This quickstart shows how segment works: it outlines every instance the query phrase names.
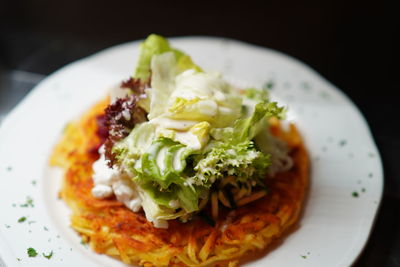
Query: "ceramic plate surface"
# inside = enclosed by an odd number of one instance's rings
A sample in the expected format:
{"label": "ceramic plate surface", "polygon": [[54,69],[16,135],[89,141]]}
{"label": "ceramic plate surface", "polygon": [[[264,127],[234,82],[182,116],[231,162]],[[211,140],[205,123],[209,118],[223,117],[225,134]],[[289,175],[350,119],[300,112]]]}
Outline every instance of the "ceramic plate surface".
{"label": "ceramic plate surface", "polygon": [[[274,99],[289,107],[288,120],[295,122],[304,138],[312,160],[311,187],[300,227],[286,238],[281,245],[264,257],[246,265],[255,266],[348,266],[357,258],[366,242],[372,227],[382,195],[383,179],[381,160],[365,120],[357,109],[345,95],[319,75],[301,62],[275,51],[226,39],[202,37],[171,38],[172,44],[191,55],[194,61],[207,70],[221,72],[229,80],[239,86],[246,87],[252,86],[269,88]],[[10,114],[0,127],[0,259],[8,266],[125,266],[120,262],[103,255],[98,255],[80,243],[80,238],[69,226],[69,211],[63,201],[56,198],[61,183],[59,177],[48,170],[47,161],[51,150],[65,125],[71,120],[76,118],[97,101],[104,97],[110,87],[129,77],[133,70],[138,54],[138,41],[114,47],[69,65],[51,75],[37,86]],[[35,257],[28,257],[27,250],[30,246],[40,253]],[[51,260],[42,256],[53,251]]]}

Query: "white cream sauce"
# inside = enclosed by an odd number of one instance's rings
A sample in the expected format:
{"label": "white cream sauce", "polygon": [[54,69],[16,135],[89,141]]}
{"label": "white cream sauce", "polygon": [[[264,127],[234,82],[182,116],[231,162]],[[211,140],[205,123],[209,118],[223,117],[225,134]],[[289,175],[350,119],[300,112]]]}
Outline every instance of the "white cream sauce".
{"label": "white cream sauce", "polygon": [[[93,172],[94,170],[93,178],[94,186],[92,189],[93,196],[100,199],[111,197],[113,195],[128,208],[134,212],[138,212],[142,208],[147,209],[143,207],[143,202],[147,202],[152,201],[151,198],[132,181],[129,176],[114,168],[110,168],[107,164],[104,154],[104,147],[102,146],[99,150],[100,157],[93,165]],[[168,221],[155,219],[149,209],[146,213],[147,220],[153,223],[155,227],[162,228],[168,228]]]}

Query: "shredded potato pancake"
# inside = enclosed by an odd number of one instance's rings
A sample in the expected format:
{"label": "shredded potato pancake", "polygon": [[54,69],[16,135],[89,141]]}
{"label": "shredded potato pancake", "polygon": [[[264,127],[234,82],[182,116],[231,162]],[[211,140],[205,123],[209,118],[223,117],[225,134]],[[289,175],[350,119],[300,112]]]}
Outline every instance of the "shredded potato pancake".
{"label": "shredded potato pancake", "polygon": [[147,221],[143,212],[134,213],[114,198],[98,199],[92,196],[91,190],[93,186],[92,173],[92,163],[98,159],[97,150],[101,143],[97,133],[97,117],[102,114],[110,100],[106,99],[97,104],[78,121],[69,124],[65,129],[61,140],[55,148],[50,160],[50,165],[63,168],[65,172],[61,192],[61,196],[72,209],[71,225],[96,252],[109,255],[120,259],[127,264],[138,264],[146,266],[201,266],[216,265],[237,266],[243,258],[251,252],[264,252],[285,235],[297,223],[302,210],[309,182],[309,159],[301,137],[293,124],[287,131],[283,130],[277,121],[271,121],[270,126],[273,134],[288,143],[294,163],[293,167],[287,172],[277,174],[275,178],[265,180],[269,190],[266,195],[246,205],[246,198],[243,205],[234,210],[230,210],[220,207],[220,211],[214,227],[203,220],[196,217],[185,224],[171,219],[168,229],[155,228],[151,223]]}

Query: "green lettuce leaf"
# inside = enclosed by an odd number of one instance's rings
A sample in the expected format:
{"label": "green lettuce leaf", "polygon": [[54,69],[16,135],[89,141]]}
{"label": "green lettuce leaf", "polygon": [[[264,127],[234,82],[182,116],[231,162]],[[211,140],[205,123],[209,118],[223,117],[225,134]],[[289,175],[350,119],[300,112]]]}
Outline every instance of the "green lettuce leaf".
{"label": "green lettuce leaf", "polygon": [[185,120],[206,121],[210,123],[213,127],[226,127],[230,125],[241,116],[242,102],[242,97],[225,81],[217,74],[188,71],[176,77],[175,82],[175,89],[171,95],[170,101],[168,104],[168,117],[177,120]]}
{"label": "green lettuce leaf", "polygon": [[202,71],[201,68],[194,64],[190,57],[184,53],[179,50],[171,48],[167,40],[161,36],[154,34],[150,34],[147,38],[140,46],[140,53],[136,68],[133,77],[138,78],[143,80],[147,80],[150,76],[150,67],[153,55],[157,55],[162,54],[166,52],[173,52],[175,59],[177,63],[177,67],[178,73],[182,72],[188,69],[194,69],[197,71]]}
{"label": "green lettuce leaf", "polygon": [[166,105],[171,95],[175,88],[175,78],[177,74],[176,61],[174,54],[172,52],[168,52],[161,55],[154,56],[151,64],[152,74],[151,85],[152,89],[149,90],[150,96],[150,111],[148,115],[148,119],[152,119],[161,115],[165,113]]}
{"label": "green lettuce leaf", "polygon": [[135,72],[134,77],[144,80],[148,79],[150,76],[150,66],[151,60],[153,55],[161,54],[171,50],[167,40],[160,36],[159,35],[151,34],[144,42],[140,44],[140,53]]}
{"label": "green lettuce leaf", "polygon": [[115,154],[116,158],[120,165],[125,166],[128,170],[134,166],[137,160],[140,156],[151,144],[153,140],[155,135],[155,131],[156,127],[154,125],[147,122],[136,125],[129,135],[119,142],[115,144],[112,150],[113,154]]}
{"label": "green lettuce leaf", "polygon": [[176,49],[172,49],[172,52],[174,52],[176,58],[177,64],[178,73],[180,73],[189,69],[193,69],[198,72],[203,72],[203,70],[197,65],[192,61],[191,57],[181,51]]}
{"label": "green lettuce leaf", "polygon": [[256,105],[253,113],[251,117],[244,119],[240,119],[235,122],[233,129],[232,142],[237,143],[242,142],[246,140],[252,140],[262,129],[267,130],[267,119],[274,116],[277,117],[281,117],[284,110],[283,106],[279,108],[276,102],[261,102]]}
{"label": "green lettuce leaf", "polygon": [[176,210],[172,208],[169,208],[165,205],[160,205],[158,204],[154,201],[155,195],[148,191],[146,192],[141,192],[142,204],[142,206],[149,221],[162,220],[168,220],[175,219],[187,213],[183,210],[179,211],[181,212],[176,212]]}
{"label": "green lettuce leaf", "polygon": [[155,140],[145,153],[143,153],[140,159],[140,163],[135,165],[134,171],[136,175],[134,179],[147,194],[159,205],[170,207],[170,201],[178,200],[181,207],[188,213],[198,210],[198,204],[200,189],[186,183],[186,178],[183,172],[186,167],[186,159],[192,152],[192,150],[183,145],[168,138],[160,138]]}
{"label": "green lettuce leaf", "polygon": [[256,104],[252,114],[250,117],[236,120],[232,127],[220,128],[215,128],[210,131],[210,135],[216,140],[221,140],[235,144],[243,142],[247,140],[252,140],[258,133],[264,129],[267,130],[267,119],[273,116],[281,117],[284,110],[284,107],[278,107],[276,102],[261,102]]}

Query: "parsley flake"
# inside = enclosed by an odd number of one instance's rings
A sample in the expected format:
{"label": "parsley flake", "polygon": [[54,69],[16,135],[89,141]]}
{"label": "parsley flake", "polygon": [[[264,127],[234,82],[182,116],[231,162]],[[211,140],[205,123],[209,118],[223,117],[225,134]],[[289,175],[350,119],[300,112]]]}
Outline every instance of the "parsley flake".
{"label": "parsley flake", "polygon": [[88,243],[82,239],[80,243],[82,244],[80,245],[82,245],[86,248],[88,248]]}
{"label": "parsley flake", "polygon": [[31,247],[27,249],[27,253],[29,257],[36,257],[38,254],[34,248]]}
{"label": "parsley flake", "polygon": [[353,198],[354,197],[355,198],[359,197],[359,193],[355,191],[352,193]]}
{"label": "parsley flake", "polygon": [[343,139],[343,141],[342,139],[339,143],[339,146],[342,147],[346,145],[347,143],[347,141]]}
{"label": "parsley flake", "polygon": [[25,221],[26,221],[27,217],[25,216],[21,217],[18,219],[19,224],[20,223],[21,223]]}
{"label": "parsley flake", "polygon": [[308,258],[306,257],[308,256],[303,255],[299,255],[304,259]]}
{"label": "parsley flake", "polygon": [[268,82],[264,84],[263,88],[269,90],[273,89],[274,85],[273,81],[268,81]]}
{"label": "parsley flake", "polygon": [[330,97],[330,95],[329,94],[325,92],[321,92],[320,95],[322,98],[329,99]]}
{"label": "parsley flake", "polygon": [[53,251],[52,251],[46,255],[45,253],[42,253],[43,256],[48,259],[52,259],[51,258],[53,255]]}
{"label": "parsley flake", "polygon": [[26,202],[25,203],[20,205],[20,207],[34,207],[33,200],[29,195],[26,199]]}
{"label": "parsley flake", "polygon": [[311,89],[311,85],[307,82],[305,81],[301,83],[301,87],[306,90],[310,90]]}

